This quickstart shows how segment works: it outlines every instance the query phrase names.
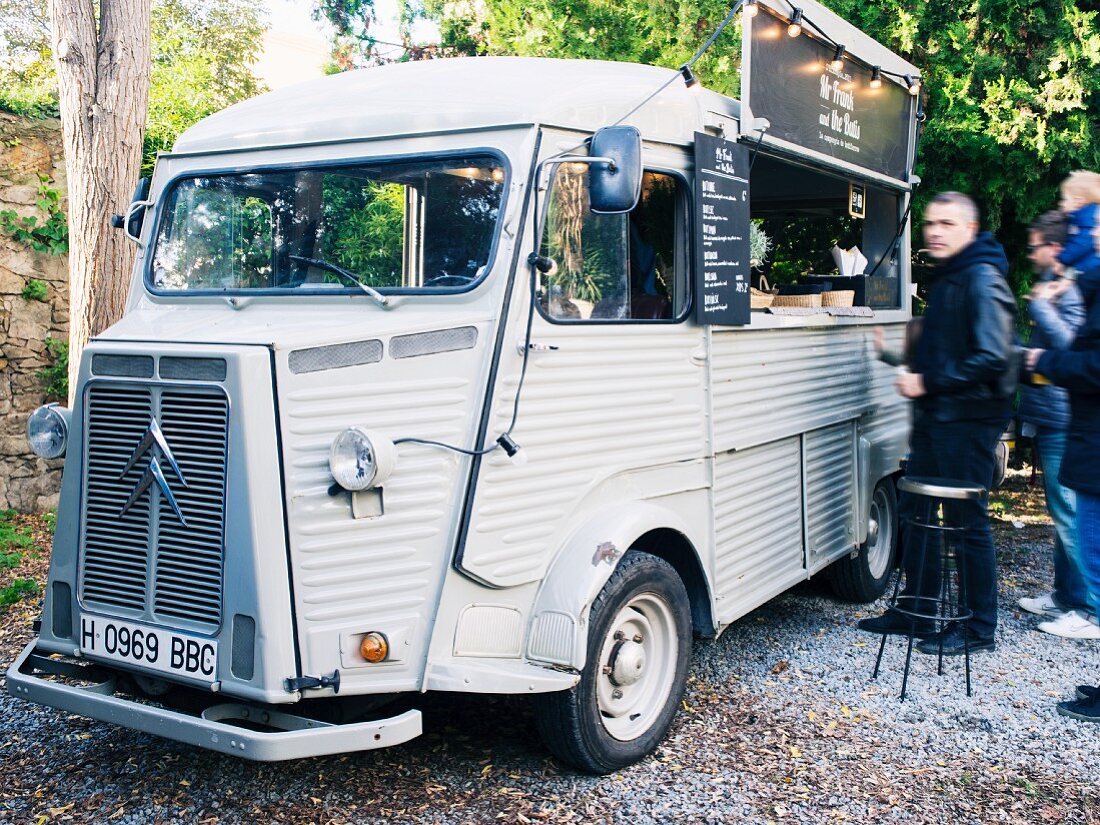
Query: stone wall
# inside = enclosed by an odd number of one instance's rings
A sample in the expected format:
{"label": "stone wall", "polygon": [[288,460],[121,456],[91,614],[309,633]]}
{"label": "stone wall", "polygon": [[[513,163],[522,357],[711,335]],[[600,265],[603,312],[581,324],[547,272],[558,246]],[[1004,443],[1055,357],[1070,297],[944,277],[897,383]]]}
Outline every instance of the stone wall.
{"label": "stone wall", "polygon": [[[62,460],[45,461],[33,455],[27,445],[25,431],[28,414],[47,400],[37,372],[53,362],[46,348],[46,337],[68,340],[68,275],[66,258],[35,252],[0,229],[0,509],[11,508],[26,512],[42,511],[56,505],[61,475]],[[28,120],[0,112],[0,210],[13,209],[21,215],[39,215],[39,220],[46,219],[37,209],[39,174],[50,177],[50,187],[66,192],[60,122],[55,120]],[[21,295],[31,280],[43,281],[48,285],[46,301],[28,300]],[[63,198],[62,207],[67,213],[67,203]]]}

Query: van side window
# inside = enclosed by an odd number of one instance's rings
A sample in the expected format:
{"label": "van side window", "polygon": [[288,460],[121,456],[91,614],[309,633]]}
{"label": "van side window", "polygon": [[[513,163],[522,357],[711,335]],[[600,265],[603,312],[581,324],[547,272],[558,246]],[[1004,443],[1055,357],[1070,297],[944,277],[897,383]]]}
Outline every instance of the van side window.
{"label": "van side window", "polygon": [[679,178],[656,172],[645,172],[638,206],[629,214],[608,215],[591,213],[589,206],[586,166],[566,164],[558,169],[551,192],[545,233],[541,246],[541,254],[554,260],[558,270],[540,277],[539,300],[543,313],[557,321],[650,321],[671,320],[681,317],[687,305],[686,204]]}

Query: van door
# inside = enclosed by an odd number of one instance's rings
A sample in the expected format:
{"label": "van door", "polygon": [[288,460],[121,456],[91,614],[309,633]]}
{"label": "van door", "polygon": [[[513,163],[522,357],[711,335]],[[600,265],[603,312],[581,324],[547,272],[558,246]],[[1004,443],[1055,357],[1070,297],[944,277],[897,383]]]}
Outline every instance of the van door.
{"label": "van door", "polygon": [[[498,450],[482,459],[458,565],[469,576],[501,588],[539,580],[567,536],[591,513],[620,501],[655,496],[655,489],[636,489],[636,471],[692,460],[699,461],[699,478],[706,479],[702,461],[707,449],[704,336],[701,328],[690,322],[690,185],[684,173],[686,155],[647,148],[642,193],[637,207],[630,214],[598,215],[589,210],[586,165],[564,163],[551,174],[549,189],[540,193],[540,253],[554,261],[554,270],[537,276],[529,361],[513,438],[529,458],[522,466]],[[520,370],[524,328],[531,294],[530,274],[517,275],[509,333],[496,383],[489,432],[500,433],[509,427]],[[545,145],[576,139],[559,135]]]}

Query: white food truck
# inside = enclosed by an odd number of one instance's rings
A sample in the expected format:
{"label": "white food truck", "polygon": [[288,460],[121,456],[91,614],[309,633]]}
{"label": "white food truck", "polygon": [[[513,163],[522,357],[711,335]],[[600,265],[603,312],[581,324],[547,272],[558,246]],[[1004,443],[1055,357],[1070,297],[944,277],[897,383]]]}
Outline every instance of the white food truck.
{"label": "white food truck", "polygon": [[[28,434],[40,455],[66,455],[57,528],[38,635],[7,671],[8,691],[33,702],[252,760],[275,760],[391,746],[421,734],[420,710],[392,700],[430,690],[531,695],[539,730],[553,754],[587,772],[612,772],[650,753],[668,730],[683,691],[693,635],[708,637],[793,585],[823,571],[843,598],[868,601],[883,592],[897,535],[894,479],[906,449],[909,413],[870,344],[875,324],[897,345],[909,316],[908,211],[919,99],[908,92],[918,70],[815,3],[803,1],[799,14],[818,28],[787,36],[792,10],[777,0],[761,0],[745,18],[742,102],[688,84],[672,69],[609,62],[498,58],[427,61],[349,72],[263,95],[202,121],[181,137],[119,223],[141,246],[125,316],[83,351],[72,411],[49,405],[33,415]],[[749,218],[799,243],[825,221],[855,233],[867,270],[849,278],[852,306],[750,308]]]}

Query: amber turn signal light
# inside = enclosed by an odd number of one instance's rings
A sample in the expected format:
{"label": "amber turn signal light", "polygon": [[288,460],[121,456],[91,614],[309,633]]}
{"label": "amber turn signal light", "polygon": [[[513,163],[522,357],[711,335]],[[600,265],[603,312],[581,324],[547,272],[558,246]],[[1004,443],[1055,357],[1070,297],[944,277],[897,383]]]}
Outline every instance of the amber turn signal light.
{"label": "amber turn signal light", "polygon": [[367,662],[376,663],[383,661],[386,657],[388,653],[388,644],[384,635],[378,632],[370,632],[364,635],[360,643],[359,650],[361,655]]}

